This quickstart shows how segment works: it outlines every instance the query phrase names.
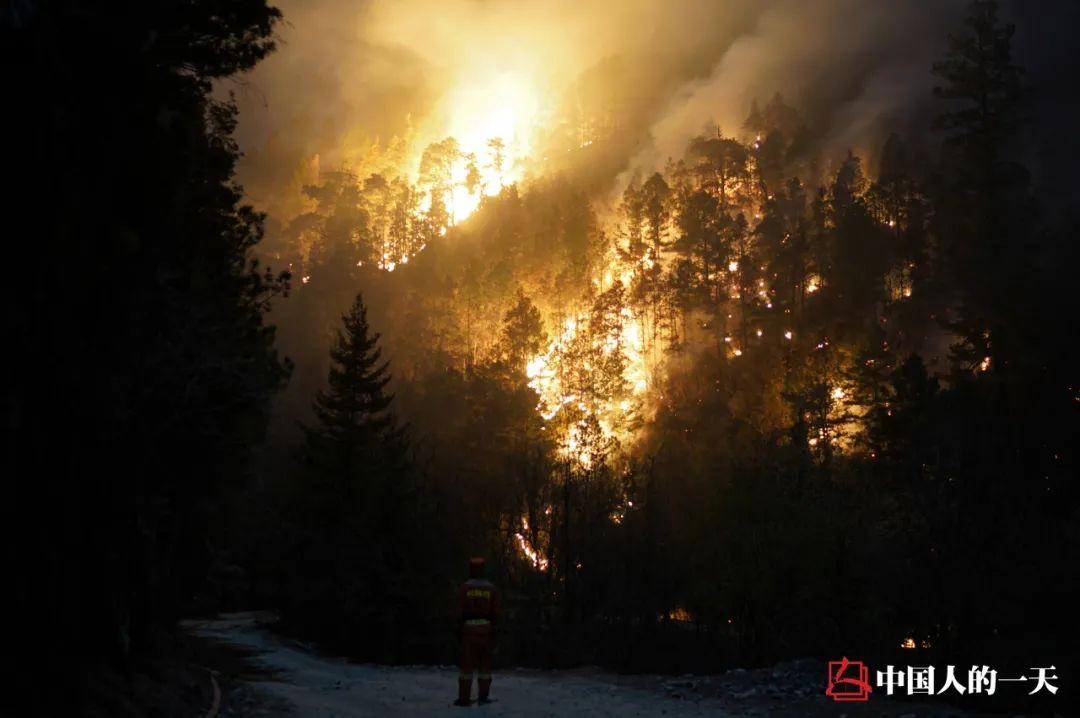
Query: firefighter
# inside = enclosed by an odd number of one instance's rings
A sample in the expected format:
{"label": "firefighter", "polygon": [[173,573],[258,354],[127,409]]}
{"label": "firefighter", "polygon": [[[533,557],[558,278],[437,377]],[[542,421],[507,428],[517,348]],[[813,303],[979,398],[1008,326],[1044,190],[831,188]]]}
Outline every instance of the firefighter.
{"label": "firefighter", "polygon": [[489,694],[491,685],[491,656],[495,625],[499,615],[500,606],[495,586],[484,577],[485,563],[484,558],[472,558],[469,563],[470,578],[459,588],[459,639],[461,648],[459,666],[459,695],[454,705],[467,706],[471,704],[471,690],[473,671],[478,672],[478,703],[483,704],[490,702]]}

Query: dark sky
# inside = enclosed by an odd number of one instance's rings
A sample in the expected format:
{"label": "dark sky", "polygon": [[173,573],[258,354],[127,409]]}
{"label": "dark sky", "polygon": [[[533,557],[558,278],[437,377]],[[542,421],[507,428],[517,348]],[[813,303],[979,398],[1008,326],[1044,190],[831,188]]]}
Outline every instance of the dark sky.
{"label": "dark sky", "polygon": [[1080,184],[1077,180],[1076,166],[1080,160],[1080,96],[1077,89],[1080,66],[1080,45],[1076,34],[1080,28],[1080,3],[1073,0],[1051,0],[1044,2],[1027,2],[1012,0],[1007,9],[1017,28],[1014,43],[1018,63],[1027,69],[1032,90],[1028,107],[1030,152],[1028,160],[1042,198],[1055,209],[1073,209],[1080,198]]}

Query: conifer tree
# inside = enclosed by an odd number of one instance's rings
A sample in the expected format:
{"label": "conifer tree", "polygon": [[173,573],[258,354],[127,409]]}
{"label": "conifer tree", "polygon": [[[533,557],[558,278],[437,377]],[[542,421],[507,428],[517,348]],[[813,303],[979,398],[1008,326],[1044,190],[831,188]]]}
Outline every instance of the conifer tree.
{"label": "conifer tree", "polygon": [[641,192],[642,209],[646,230],[645,236],[654,252],[654,257],[658,257],[666,244],[667,229],[671,213],[670,205],[671,191],[669,185],[659,173],[655,173],[642,185]]}
{"label": "conifer tree", "polygon": [[757,99],[753,98],[748,115],[743,124],[743,128],[750,133],[755,135],[765,130],[765,121],[763,116]]}
{"label": "conifer tree", "polygon": [[944,84],[935,88],[935,96],[949,103],[937,119],[938,128],[946,133],[940,185],[937,190],[937,232],[961,301],[961,318],[953,327],[965,340],[957,349],[957,357],[969,369],[990,358],[990,366],[1000,369],[1023,358],[1024,328],[1033,308],[1016,301],[1032,295],[1018,289],[1027,276],[1032,257],[1030,237],[1034,214],[1028,188],[1029,175],[1024,167],[1008,158],[1018,141],[1024,72],[1012,62],[1011,43],[1014,27],[1000,22],[997,3],[990,0],[976,0],[969,5],[965,34],[950,36],[948,55],[932,69]]}
{"label": "conifer tree", "polygon": [[519,286],[515,299],[514,306],[504,314],[501,341],[504,356],[515,370],[524,371],[527,362],[542,351],[547,342],[547,338],[540,312]]}
{"label": "conifer tree", "polygon": [[391,378],[388,372],[388,363],[381,359],[381,350],[378,346],[380,335],[372,332],[367,320],[367,311],[361,295],[357,295],[351,309],[343,318],[343,325],[330,352],[332,363],[328,376],[328,389],[318,392],[312,405],[317,422],[314,427],[305,427],[310,452],[341,462],[340,466],[348,470],[360,455],[367,454],[397,432],[389,410],[393,397],[384,391]]}
{"label": "conifer tree", "polygon": [[645,248],[645,233],[644,200],[638,177],[635,175],[624,190],[620,211],[623,222],[622,227],[626,243],[624,250],[634,259],[641,258]]}
{"label": "conifer tree", "polygon": [[376,659],[391,659],[402,649],[402,635],[416,626],[417,604],[427,595],[424,550],[428,537],[417,476],[407,460],[405,434],[390,411],[393,398],[385,389],[390,380],[387,362],[382,359],[378,333],[371,331],[362,297],[358,295],[344,319],[332,350],[327,389],[318,392],[313,403],[314,425],[304,427],[306,438],[290,504],[295,544],[287,571],[283,600],[285,620],[297,631],[353,653]]}

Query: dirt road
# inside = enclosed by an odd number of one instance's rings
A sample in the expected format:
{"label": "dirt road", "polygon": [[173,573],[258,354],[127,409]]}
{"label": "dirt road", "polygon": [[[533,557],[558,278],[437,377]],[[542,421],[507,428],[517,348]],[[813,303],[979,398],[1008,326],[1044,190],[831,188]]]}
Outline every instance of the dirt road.
{"label": "dirt road", "polygon": [[496,672],[493,693],[496,703],[463,709],[450,704],[455,696],[457,670],[451,666],[394,667],[353,663],[320,654],[300,644],[282,639],[260,626],[254,613],[226,614],[212,620],[186,621],[183,628],[194,635],[245,651],[256,670],[236,682],[223,703],[221,715],[321,718],[386,718],[428,716],[511,716],[523,718],[574,717],[602,718],[726,716],[854,716],[871,715],[917,717],[960,715],[945,705],[836,705],[820,694],[824,667],[807,661],[756,671],[733,671],[720,676],[671,678],[651,677],[628,678],[597,670],[551,671],[512,669]]}

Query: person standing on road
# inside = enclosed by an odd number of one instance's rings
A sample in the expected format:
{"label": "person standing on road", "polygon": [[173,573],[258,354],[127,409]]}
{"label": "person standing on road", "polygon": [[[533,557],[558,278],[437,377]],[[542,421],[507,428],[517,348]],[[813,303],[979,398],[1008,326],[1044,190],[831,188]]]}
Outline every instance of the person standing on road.
{"label": "person standing on road", "polygon": [[485,562],[483,558],[470,558],[469,567],[470,578],[459,587],[459,601],[460,609],[458,626],[460,645],[459,676],[459,695],[454,705],[465,706],[471,705],[471,691],[473,672],[478,673],[478,703],[483,704],[490,702],[491,672],[491,656],[494,639],[494,629],[500,610],[498,594],[495,586],[485,578]]}

